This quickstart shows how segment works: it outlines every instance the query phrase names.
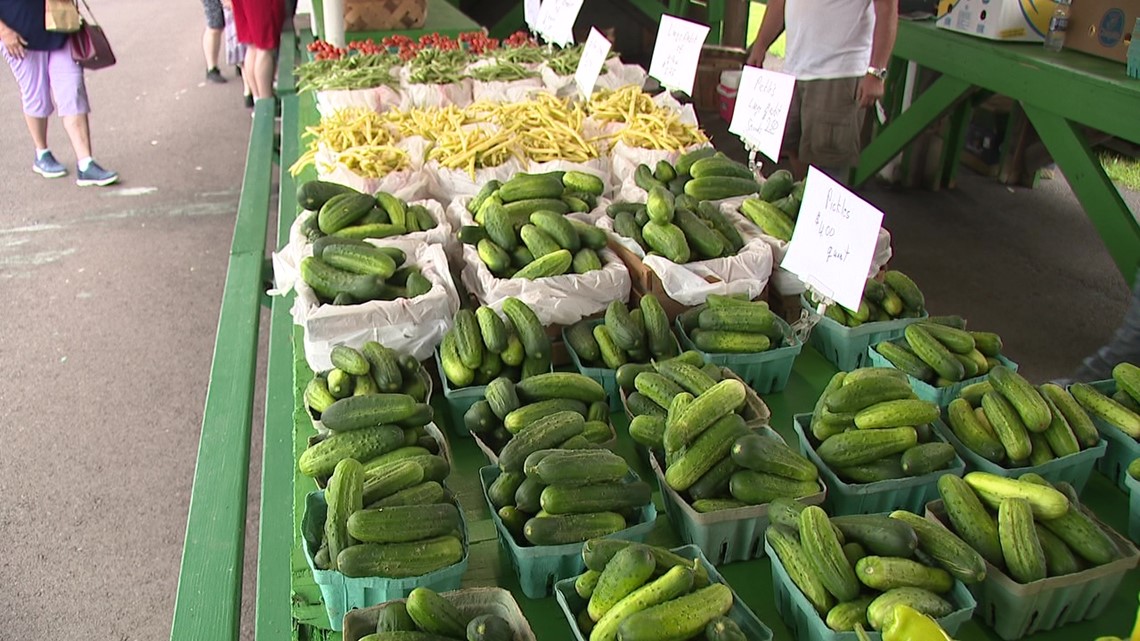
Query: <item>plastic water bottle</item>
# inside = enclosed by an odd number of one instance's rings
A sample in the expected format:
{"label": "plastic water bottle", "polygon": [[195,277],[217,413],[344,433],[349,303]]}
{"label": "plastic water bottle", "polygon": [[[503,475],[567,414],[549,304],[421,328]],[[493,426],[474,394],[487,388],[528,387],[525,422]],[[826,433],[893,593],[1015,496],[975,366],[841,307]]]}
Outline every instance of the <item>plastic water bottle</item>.
{"label": "plastic water bottle", "polygon": [[1058,52],[1062,50],[1069,21],[1071,10],[1071,0],[1057,0],[1054,12],[1049,22],[1048,32],[1044,41],[1044,47],[1047,51]]}

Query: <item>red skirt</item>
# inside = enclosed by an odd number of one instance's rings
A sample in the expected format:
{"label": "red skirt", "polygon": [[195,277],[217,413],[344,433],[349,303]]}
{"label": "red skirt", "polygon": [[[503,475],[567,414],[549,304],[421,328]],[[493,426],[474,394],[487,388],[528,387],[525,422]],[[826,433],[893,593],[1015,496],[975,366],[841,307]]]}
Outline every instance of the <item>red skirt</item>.
{"label": "red skirt", "polygon": [[239,42],[264,50],[276,50],[279,46],[285,11],[284,0],[232,0],[234,24]]}

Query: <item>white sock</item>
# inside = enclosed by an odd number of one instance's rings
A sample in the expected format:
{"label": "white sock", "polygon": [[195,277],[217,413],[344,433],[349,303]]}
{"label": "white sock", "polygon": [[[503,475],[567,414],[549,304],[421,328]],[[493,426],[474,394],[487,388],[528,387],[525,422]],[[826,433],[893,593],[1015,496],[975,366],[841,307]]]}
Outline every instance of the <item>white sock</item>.
{"label": "white sock", "polygon": [[78,164],[78,168],[82,171],[88,170],[90,166],[94,161],[93,157],[90,156],[79,159]]}
{"label": "white sock", "polygon": [[37,159],[43,159],[46,155],[50,153],[50,149],[40,149],[36,148],[36,155]]}

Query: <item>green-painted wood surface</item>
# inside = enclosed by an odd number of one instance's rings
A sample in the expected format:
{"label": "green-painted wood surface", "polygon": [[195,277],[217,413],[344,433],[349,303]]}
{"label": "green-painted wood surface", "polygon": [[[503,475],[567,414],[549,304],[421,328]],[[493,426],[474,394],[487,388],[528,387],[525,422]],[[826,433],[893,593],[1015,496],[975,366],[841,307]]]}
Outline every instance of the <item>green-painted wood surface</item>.
{"label": "green-painted wood surface", "polygon": [[278,59],[277,78],[275,90],[278,96],[284,96],[296,92],[296,81],[293,70],[298,61],[298,35],[293,29],[291,22],[282,33],[280,46],[278,52]]}
{"label": "green-painted wood surface", "polygon": [[[454,38],[464,32],[482,30],[481,26],[475,22],[446,0],[427,0],[427,13],[424,25],[420,29],[356,32],[346,32],[346,39],[351,42],[371,39],[376,42],[387,36],[398,34],[418,39],[421,35],[436,33]],[[315,35],[323,39],[323,4],[321,0],[312,0],[312,23]]]}
{"label": "green-painted wood surface", "polygon": [[221,308],[193,484],[171,634],[172,641],[236,641],[239,629],[250,442],[262,284],[262,261],[265,248],[271,179],[274,114],[274,101],[262,101],[256,106]]}

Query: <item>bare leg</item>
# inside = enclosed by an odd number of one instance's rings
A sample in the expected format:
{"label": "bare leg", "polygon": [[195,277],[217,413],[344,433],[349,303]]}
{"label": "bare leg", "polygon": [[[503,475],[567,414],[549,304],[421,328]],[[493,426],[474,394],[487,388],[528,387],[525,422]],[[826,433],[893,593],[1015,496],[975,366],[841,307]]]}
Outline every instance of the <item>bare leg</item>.
{"label": "bare leg", "polygon": [[25,120],[34,143],[37,150],[48,149],[47,137],[48,119],[44,118],[36,117],[25,114]]}
{"label": "bare leg", "polygon": [[203,49],[207,71],[214,69],[218,67],[219,53],[223,37],[223,30],[219,29],[212,29],[206,28],[203,34]]}
{"label": "bare leg", "polygon": [[90,140],[88,116],[84,114],[68,116],[62,117],[63,123],[75,152],[77,159],[87,158],[92,156]]}
{"label": "bare leg", "polygon": [[252,46],[247,46],[244,62],[242,76],[244,81],[249,88],[251,93],[255,99],[259,97],[259,93],[255,69],[258,61],[260,50]]}
{"label": "bare leg", "polygon": [[256,49],[257,53],[255,60],[255,66],[246,70],[252,73],[253,81],[254,99],[273,98],[273,84],[276,62],[276,50],[264,50]]}

